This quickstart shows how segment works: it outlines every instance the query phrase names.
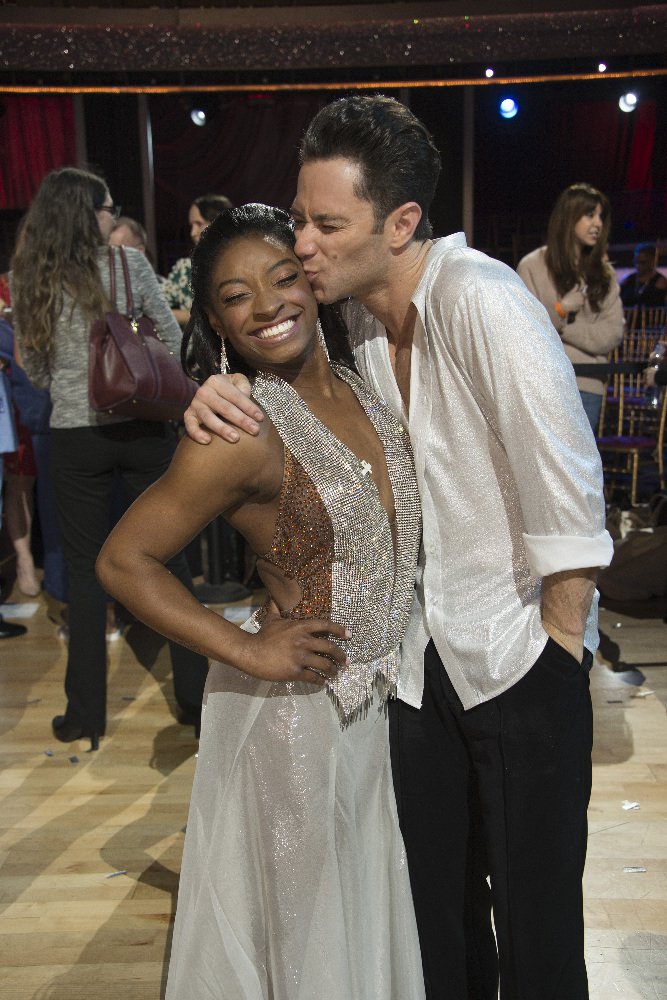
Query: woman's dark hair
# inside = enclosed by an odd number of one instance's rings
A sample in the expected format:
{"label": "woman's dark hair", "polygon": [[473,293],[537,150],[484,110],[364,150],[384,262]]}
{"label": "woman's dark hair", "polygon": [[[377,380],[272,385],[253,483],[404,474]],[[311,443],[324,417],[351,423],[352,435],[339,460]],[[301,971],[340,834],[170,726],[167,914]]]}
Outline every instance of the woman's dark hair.
{"label": "woman's dark hair", "polygon": [[[576,183],[565,189],[558,198],[551,213],[548,225],[545,263],[559,295],[564,295],[582,280],[587,286],[587,298],[594,312],[599,312],[603,300],[609,292],[613,271],[606,259],[610,226],[610,204],[605,195],[587,183]],[[577,223],[584,215],[595,210],[598,203],[601,207],[602,227],[600,237],[593,247],[584,247],[578,252],[574,229]]]}
{"label": "woman's dark hair", "polygon": [[[293,223],[289,215],[282,210],[261,204],[252,203],[223,212],[202,233],[199,243],[193,250],[191,284],[193,299],[190,319],[185,329],[181,351],[182,364],[188,375],[200,381],[219,371],[220,337],[210,324],[207,312],[213,306],[211,294],[212,273],[220,254],[236,240],[250,235],[269,236],[293,252],[295,241]],[[354,369],[354,361],[343,320],[335,306],[320,306],[319,315],[331,360]],[[230,370],[252,377],[254,372],[227,341],[226,348]]]}
{"label": "woman's dark hair", "polygon": [[374,95],[356,95],[339,99],[326,106],[315,115],[304,134],[300,148],[301,164],[323,159],[346,158],[358,164],[359,181],[355,191],[356,196],[370,203],[374,212],[375,232],[381,232],[388,215],[403,203],[414,201],[422,208],[422,216],[415,230],[415,238],[423,240],[433,235],[428,216],[441,168],[440,154],[424,124],[404,105],[392,98],[378,94]]}
{"label": "woman's dark hair", "polygon": [[222,212],[232,208],[233,204],[229,198],[225,195],[209,193],[198,197],[193,200],[192,204],[196,206],[201,215],[206,221],[211,222],[215,220]]}

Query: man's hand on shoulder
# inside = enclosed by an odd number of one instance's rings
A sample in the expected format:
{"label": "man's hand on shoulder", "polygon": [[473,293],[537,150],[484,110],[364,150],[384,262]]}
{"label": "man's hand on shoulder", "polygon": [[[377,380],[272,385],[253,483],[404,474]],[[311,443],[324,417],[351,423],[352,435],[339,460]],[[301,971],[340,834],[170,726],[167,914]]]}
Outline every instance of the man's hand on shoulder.
{"label": "man's hand on shoulder", "polygon": [[230,443],[238,442],[240,436],[239,429],[256,436],[259,431],[259,424],[263,419],[263,412],[252,399],[250,382],[243,374],[213,375],[200,387],[184,415],[185,428],[191,439],[200,444],[209,444],[214,433]]}

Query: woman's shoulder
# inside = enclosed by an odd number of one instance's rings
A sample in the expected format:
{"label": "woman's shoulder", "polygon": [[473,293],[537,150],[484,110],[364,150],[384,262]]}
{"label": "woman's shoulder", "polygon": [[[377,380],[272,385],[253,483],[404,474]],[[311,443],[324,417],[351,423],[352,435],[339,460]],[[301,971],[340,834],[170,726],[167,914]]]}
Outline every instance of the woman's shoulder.
{"label": "woman's shoulder", "polygon": [[546,245],[542,245],[522,257],[517,267],[517,271],[523,268],[529,268],[537,266],[545,266]]}
{"label": "woman's shoulder", "polygon": [[184,475],[200,481],[205,480],[209,488],[228,487],[232,485],[242,490],[249,497],[266,499],[276,495],[282,484],[284,457],[284,445],[269,416],[265,415],[257,435],[251,435],[241,430],[239,440],[233,444],[214,434],[209,445],[198,444],[186,436],[181,442],[177,451],[178,462]]}

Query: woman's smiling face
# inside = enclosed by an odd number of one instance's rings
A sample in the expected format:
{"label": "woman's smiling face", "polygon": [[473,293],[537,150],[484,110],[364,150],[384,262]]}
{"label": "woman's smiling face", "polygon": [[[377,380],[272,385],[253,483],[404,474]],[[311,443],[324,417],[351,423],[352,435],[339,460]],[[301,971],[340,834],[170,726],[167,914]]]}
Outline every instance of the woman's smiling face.
{"label": "woman's smiling face", "polygon": [[249,235],[235,239],[220,254],[212,270],[208,317],[212,327],[231,344],[242,358],[254,369],[269,369],[282,365],[293,365],[308,356],[316,339],[317,304],[300,262],[291,250],[271,237]]}

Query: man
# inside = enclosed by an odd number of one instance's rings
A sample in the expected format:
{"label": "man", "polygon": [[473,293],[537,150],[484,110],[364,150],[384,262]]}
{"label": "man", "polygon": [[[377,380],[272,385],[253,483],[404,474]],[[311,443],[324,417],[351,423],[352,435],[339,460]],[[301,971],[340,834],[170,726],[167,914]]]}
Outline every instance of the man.
{"label": "man", "polygon": [[636,246],[633,256],[635,271],[629,273],[621,283],[621,300],[625,307],[637,306],[649,308],[661,307],[665,305],[667,298],[667,278],[657,269],[659,260],[659,250],[655,244],[644,243]]}
{"label": "man", "polygon": [[[432,242],[427,215],[440,169],[439,156],[424,126],[399,102],[378,96],[344,98],[319,111],[303,137],[297,194],[292,206],[299,255],[319,302],[328,303],[351,297],[344,309],[359,371],[410,428],[424,516],[423,555],[413,618],[405,644],[398,700],[392,707],[392,754],[401,825],[406,844],[429,1000],[496,1000],[499,975],[503,1000],[579,1000],[588,996],[583,950],[582,879],[586,842],[586,810],[590,792],[592,727],[588,671],[597,641],[595,608],[591,609],[597,568],[611,561],[611,541],[605,531],[600,462],[569,363],[543,308],[508,267],[466,247],[463,233]],[[251,434],[262,414],[230,381],[216,377],[201,389],[185,419],[190,435],[203,443],[211,439],[201,424],[231,440],[237,435],[210,411],[215,410]]]}
{"label": "man", "polygon": [[148,237],[145,228],[136,220],[127,216],[121,216],[115,221],[109,237],[109,244],[116,246],[126,246],[135,248],[145,255],[147,254]]}
{"label": "man", "polygon": [[[148,235],[143,225],[132,217],[126,216],[120,216],[114,223],[110,233],[108,241],[110,245],[132,247],[144,254],[155,271],[155,263],[151,252],[148,247]],[[160,284],[164,284],[166,279],[156,272],[156,278]]]}

